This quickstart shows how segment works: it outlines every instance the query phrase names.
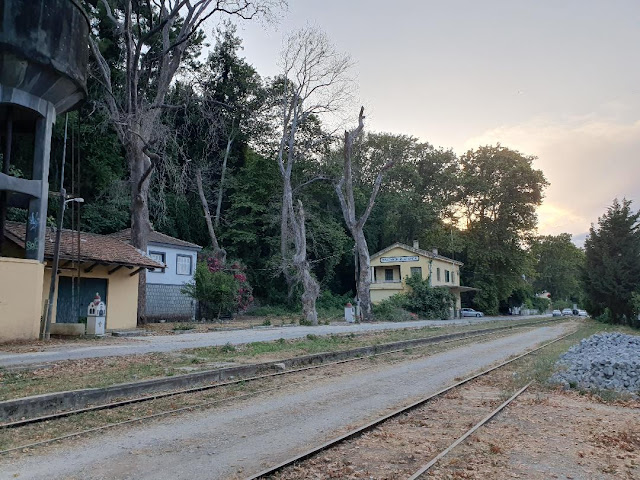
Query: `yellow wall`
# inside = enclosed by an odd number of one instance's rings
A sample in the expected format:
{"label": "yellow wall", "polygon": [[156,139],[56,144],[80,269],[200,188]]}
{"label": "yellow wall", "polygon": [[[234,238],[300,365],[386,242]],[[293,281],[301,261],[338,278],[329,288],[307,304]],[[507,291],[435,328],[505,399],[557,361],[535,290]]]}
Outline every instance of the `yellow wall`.
{"label": "yellow wall", "polygon": [[[431,274],[431,286],[460,286],[460,266],[444,260],[430,258],[399,247],[395,247],[382,255],[371,260],[372,274],[372,281],[370,290],[372,302],[377,303],[397,293],[405,292],[407,290],[406,283],[406,278],[411,275],[411,267],[421,267],[423,280],[427,280]],[[419,261],[381,263],[381,257],[402,257],[405,256],[417,256]],[[385,268],[394,268],[394,282],[385,282]],[[456,308],[460,308],[460,293],[452,292],[456,298]],[[450,276],[450,281],[446,282],[445,269],[453,273],[453,277]],[[437,279],[437,271],[440,267],[440,280]],[[400,279],[401,283],[394,283]],[[376,277],[376,283],[372,282]],[[375,268],[375,277],[373,273]]]}
{"label": "yellow wall", "polygon": [[[109,276],[108,272],[114,266],[97,266],[90,272],[81,272],[82,278],[98,278],[107,279],[107,300],[103,299],[107,306],[106,329],[111,330],[136,328],[137,322],[138,282],[138,275],[130,276],[131,270],[123,267]],[[51,274],[50,264],[45,271],[42,297],[44,303],[48,297]],[[59,276],[73,276],[74,272],[70,270],[62,270]],[[51,321],[55,322],[56,314],[56,304],[54,303]],[[57,290],[55,296],[57,300]]]}
{"label": "yellow wall", "polygon": [[0,257],[0,342],[19,340],[33,340],[39,337],[40,320],[42,313],[42,293],[41,286],[43,282],[44,265],[37,261],[16,258]]}

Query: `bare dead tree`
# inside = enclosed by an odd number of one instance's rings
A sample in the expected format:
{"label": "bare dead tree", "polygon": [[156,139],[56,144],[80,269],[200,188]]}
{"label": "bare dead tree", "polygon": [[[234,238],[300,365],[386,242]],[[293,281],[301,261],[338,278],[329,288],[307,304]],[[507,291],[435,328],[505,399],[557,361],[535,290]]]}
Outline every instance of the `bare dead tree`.
{"label": "bare dead tree", "polygon": [[394,162],[390,160],[381,168],[376,177],[371,195],[364,211],[360,217],[356,218],[355,204],[353,186],[352,163],[352,155],[354,142],[364,129],[364,107],[361,107],[358,119],[358,125],[354,130],[344,132],[344,162],[342,175],[336,184],[335,188],[341,207],[346,225],[354,240],[359,268],[359,273],[357,279],[357,293],[364,321],[372,320],[372,312],[370,290],[371,277],[370,270],[370,256],[366,239],[363,230],[365,224],[372,210],[382,183],[384,172],[393,166]]}
{"label": "bare dead tree", "polygon": [[[105,105],[120,141],[124,148],[130,176],[131,200],[131,239],[133,246],[146,252],[149,233],[151,228],[148,202],[150,177],[155,165],[142,147],[153,143],[154,132],[160,120],[161,111],[166,108],[165,98],[193,37],[206,20],[217,14],[249,19],[270,13],[276,5],[282,4],[284,0],[155,0],[151,2],[139,0],[101,0],[100,4],[106,12],[123,52],[121,63],[125,81],[112,78],[111,66],[101,53],[99,38],[90,37],[90,47],[98,67],[97,78],[102,84],[105,91]],[[145,292],[144,275],[140,275],[138,315],[139,323],[144,323]]]}
{"label": "bare dead tree", "polygon": [[172,168],[165,168],[164,177],[169,177],[170,187],[181,193],[196,190],[200,201],[214,256],[224,262],[226,258],[226,252],[220,245],[209,206],[207,195],[209,186],[211,182],[211,172],[217,168],[217,146],[220,139],[221,121],[216,112],[212,112],[195,86],[187,83],[179,83],[173,93],[174,97],[173,101],[182,104],[183,108],[168,113],[165,123],[175,125],[171,131],[165,134],[171,138],[174,153]]}
{"label": "bare dead tree", "polygon": [[337,53],[325,34],[314,28],[305,28],[289,36],[281,56],[282,74],[281,133],[277,156],[278,165],[283,181],[283,190],[281,212],[281,270],[287,283],[290,297],[293,288],[298,282],[302,282],[304,290],[302,300],[305,319],[315,325],[317,324],[316,300],[319,294],[319,285],[311,273],[306,250],[306,232],[304,222],[304,211],[300,202],[297,214],[294,210],[292,176],[294,164],[306,151],[297,138],[300,127],[311,117],[335,111],[343,102],[347,93],[348,80],[346,74],[350,66],[350,60],[348,56]]}
{"label": "bare dead tree", "polygon": [[298,280],[303,286],[303,293],[301,298],[304,318],[313,325],[317,325],[318,321],[316,306],[316,301],[320,292],[319,284],[312,275],[306,253],[306,237],[305,216],[302,201],[298,199],[298,210],[296,220],[298,227],[294,232],[296,237],[295,244],[295,253],[293,257],[293,262],[298,276]]}

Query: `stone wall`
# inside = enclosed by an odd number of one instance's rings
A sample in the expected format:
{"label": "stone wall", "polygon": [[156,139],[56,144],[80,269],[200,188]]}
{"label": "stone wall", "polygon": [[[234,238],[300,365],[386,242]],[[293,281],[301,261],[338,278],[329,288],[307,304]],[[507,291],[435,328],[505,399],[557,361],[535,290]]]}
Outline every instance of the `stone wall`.
{"label": "stone wall", "polygon": [[190,320],[194,318],[196,301],[187,295],[180,292],[184,285],[147,284],[146,312],[148,321],[171,320]]}

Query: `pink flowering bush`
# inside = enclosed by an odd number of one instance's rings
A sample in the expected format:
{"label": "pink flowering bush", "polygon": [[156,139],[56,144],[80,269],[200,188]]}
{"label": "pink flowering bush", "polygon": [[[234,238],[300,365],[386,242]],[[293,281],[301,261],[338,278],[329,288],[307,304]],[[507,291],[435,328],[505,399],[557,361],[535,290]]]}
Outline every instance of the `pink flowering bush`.
{"label": "pink flowering bush", "polygon": [[244,267],[236,261],[230,265],[225,264],[215,257],[209,257],[205,262],[201,262],[197,265],[193,283],[185,285],[183,291],[205,305],[207,310],[216,311],[218,316],[235,312],[244,312],[250,307],[254,300],[251,287],[247,280]]}

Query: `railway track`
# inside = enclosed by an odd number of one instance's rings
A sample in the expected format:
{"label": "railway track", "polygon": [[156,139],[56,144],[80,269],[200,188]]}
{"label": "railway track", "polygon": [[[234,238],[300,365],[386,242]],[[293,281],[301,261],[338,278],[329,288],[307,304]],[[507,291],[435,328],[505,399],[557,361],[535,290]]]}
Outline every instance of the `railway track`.
{"label": "railway track", "polygon": [[210,390],[269,378],[285,376],[306,371],[324,368],[365,359],[400,353],[409,348],[413,349],[471,339],[475,339],[497,333],[516,329],[533,327],[558,322],[555,320],[543,320],[545,321],[530,322],[502,327],[475,330],[427,338],[423,339],[424,345],[409,341],[398,342],[395,349],[393,343],[379,346],[383,351],[332,361],[281,371],[264,374],[239,377],[229,381],[209,383],[202,385],[177,389],[113,401],[76,409],[60,411],[53,413],[31,417],[23,416],[17,420],[0,423],[0,429],[15,428],[31,424],[40,423],[85,413],[118,408],[123,406],[149,402],[160,399]]}
{"label": "railway track", "polygon": [[[141,397],[85,408],[32,418],[26,418],[0,425],[1,429],[15,429],[32,424],[46,422],[77,415],[109,409],[115,409],[138,403],[150,402],[154,400],[182,395],[194,394],[218,388],[227,387],[267,379],[281,377],[298,373],[310,371],[381,356],[406,352],[406,348],[401,348],[371,355],[352,358],[294,369],[230,381],[179,390]],[[22,450],[29,449],[107,429],[192,410],[209,407],[224,401],[245,398],[259,394],[279,390],[278,386],[246,394],[236,395],[232,397],[203,402],[178,408],[174,408],[147,415],[137,416],[122,421],[118,421],[49,439],[22,445],[0,451],[0,455]],[[481,330],[474,334],[468,334],[463,337],[444,340],[428,344],[430,346],[475,339],[504,331],[510,331],[516,328],[532,327],[549,323],[545,321],[532,324],[524,324],[497,329]],[[444,390],[435,395],[443,394]],[[458,384],[466,383],[469,379]],[[296,458],[293,462],[301,460]]]}
{"label": "railway track", "polygon": [[[282,473],[295,466],[300,467],[305,462],[315,458],[320,454],[329,452],[345,444],[362,438],[368,433],[384,427],[388,422],[411,413],[424,406],[476,380],[537,352],[575,333],[571,332],[525,353],[503,362],[493,367],[459,381],[435,393],[394,411],[310,450],[289,459],[274,466],[265,469],[247,478],[247,480],[253,480],[271,478],[281,478],[276,475]],[[493,410],[480,421],[467,430],[453,442],[427,462],[405,477],[400,477],[415,480],[421,477],[439,461],[458,445],[497,415],[524,392],[529,387],[530,383],[517,391],[507,400]],[[283,475],[287,479],[296,477]]]}

